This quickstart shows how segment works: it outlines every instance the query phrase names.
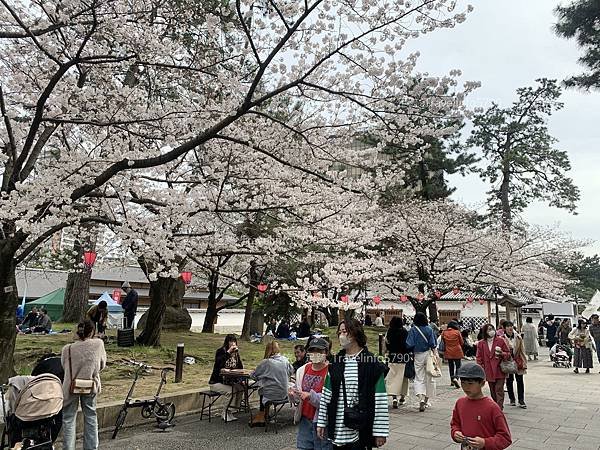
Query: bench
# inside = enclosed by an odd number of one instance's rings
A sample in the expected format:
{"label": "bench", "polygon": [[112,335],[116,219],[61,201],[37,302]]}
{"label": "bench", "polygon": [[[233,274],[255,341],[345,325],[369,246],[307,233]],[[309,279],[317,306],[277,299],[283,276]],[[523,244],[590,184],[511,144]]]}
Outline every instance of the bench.
{"label": "bench", "polygon": [[278,427],[279,423],[277,420],[279,412],[281,411],[286,404],[289,404],[289,399],[274,401],[268,401],[265,405],[265,432],[267,432],[270,424],[274,426],[275,432],[278,435]]}
{"label": "bench", "polygon": [[202,421],[206,410],[208,409],[208,414],[207,412],[209,422],[211,422],[212,412],[212,407],[217,400],[221,397],[221,393],[210,390],[203,390],[198,393],[202,396],[202,403],[200,419]]}

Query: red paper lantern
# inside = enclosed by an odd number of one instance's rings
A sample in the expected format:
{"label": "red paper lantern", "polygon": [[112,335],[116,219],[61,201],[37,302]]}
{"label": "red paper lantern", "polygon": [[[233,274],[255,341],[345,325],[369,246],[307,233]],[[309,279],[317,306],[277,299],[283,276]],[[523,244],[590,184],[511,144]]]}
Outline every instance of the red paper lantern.
{"label": "red paper lantern", "polygon": [[436,290],[435,293],[435,295],[438,299],[441,298],[442,294],[442,292],[438,290]]}
{"label": "red paper lantern", "polygon": [[257,285],[257,289],[260,294],[265,293],[268,287],[268,285],[264,283],[261,283]]}
{"label": "red paper lantern", "polygon": [[484,299],[479,299],[479,304],[482,305],[486,302],[485,301]]}
{"label": "red paper lantern", "polygon": [[402,303],[406,303],[408,301],[408,297],[404,294],[400,296],[400,300]]}
{"label": "red paper lantern", "polygon": [[379,305],[381,302],[381,297],[377,295],[373,297],[373,300],[376,305]]}
{"label": "red paper lantern", "polygon": [[89,250],[84,252],[83,257],[84,255],[84,266],[89,270],[91,270],[94,265],[96,260],[97,254],[95,251]]}
{"label": "red paper lantern", "polygon": [[113,289],[112,297],[114,301],[120,304],[121,302],[121,290],[119,289],[115,289],[114,291]]}
{"label": "red paper lantern", "polygon": [[192,272],[188,271],[185,271],[181,273],[181,277],[183,281],[186,285],[189,285],[191,283],[192,277]]}
{"label": "red paper lantern", "polygon": [[349,301],[349,296],[347,295],[342,295],[340,298],[341,301],[345,303],[348,303]]}

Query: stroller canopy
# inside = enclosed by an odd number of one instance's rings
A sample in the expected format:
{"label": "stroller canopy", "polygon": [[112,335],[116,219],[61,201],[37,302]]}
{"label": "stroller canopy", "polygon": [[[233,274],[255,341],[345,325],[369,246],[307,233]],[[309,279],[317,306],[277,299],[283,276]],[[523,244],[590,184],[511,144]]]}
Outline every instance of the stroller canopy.
{"label": "stroller canopy", "polygon": [[63,395],[62,384],[60,380],[57,376],[50,374],[43,374],[36,376],[27,383],[19,393],[16,399],[14,407],[14,413],[17,418],[25,422],[40,420],[49,418],[57,414],[62,410],[63,404]]}

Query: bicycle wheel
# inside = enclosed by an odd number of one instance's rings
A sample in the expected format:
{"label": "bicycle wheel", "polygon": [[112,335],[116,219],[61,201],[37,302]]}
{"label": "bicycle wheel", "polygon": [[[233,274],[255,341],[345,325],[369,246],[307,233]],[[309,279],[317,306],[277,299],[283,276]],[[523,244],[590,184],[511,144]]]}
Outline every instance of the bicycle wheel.
{"label": "bicycle wheel", "polygon": [[174,403],[167,403],[161,405],[156,408],[155,413],[158,422],[170,422],[174,418],[175,414],[175,407]]}
{"label": "bicycle wheel", "polygon": [[121,429],[125,421],[128,412],[127,409],[123,408],[119,413],[118,417],[116,421],[115,428],[112,435],[112,439],[115,439],[119,430]]}
{"label": "bicycle wheel", "polygon": [[142,408],[141,413],[142,417],[146,419],[147,419],[151,418],[154,412],[154,405],[146,405]]}

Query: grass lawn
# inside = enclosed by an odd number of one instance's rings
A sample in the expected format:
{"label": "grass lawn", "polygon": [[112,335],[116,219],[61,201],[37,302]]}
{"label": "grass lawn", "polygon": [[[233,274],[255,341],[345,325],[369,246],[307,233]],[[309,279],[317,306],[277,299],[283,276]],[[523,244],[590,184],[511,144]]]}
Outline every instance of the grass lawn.
{"label": "grass lawn", "polygon": [[[116,346],[116,331],[111,330],[107,333],[111,339],[106,346],[108,361],[107,368],[101,373],[102,387],[99,403],[123,400],[129,388],[132,378],[132,367],[125,364],[125,360],[141,361],[156,367],[174,365],[175,361],[177,343],[183,342],[185,346],[185,356],[195,357],[196,364],[184,365],[183,382],[178,384],[169,382],[164,389],[165,393],[205,387],[212,371],[215,350],[223,344],[224,335],[186,332],[162,332],[161,348],[151,348],[138,346],[123,348]],[[73,341],[73,333],[52,335],[18,335],[15,353],[16,372],[21,375],[29,374],[40,357],[48,353],[60,353],[63,346]],[[245,367],[254,368],[263,359],[264,347],[261,343],[253,343],[239,341],[240,353]],[[152,396],[159,382],[159,371],[153,371],[139,380],[136,386],[135,397]],[[369,328],[366,331],[370,350],[376,353],[378,348],[377,333],[385,333],[385,329]],[[297,341],[278,341],[283,354],[293,362],[293,348]],[[323,332],[333,339],[333,352],[339,351],[339,344],[335,336],[336,328],[329,328]],[[74,324],[54,324],[54,330],[75,329]]]}

